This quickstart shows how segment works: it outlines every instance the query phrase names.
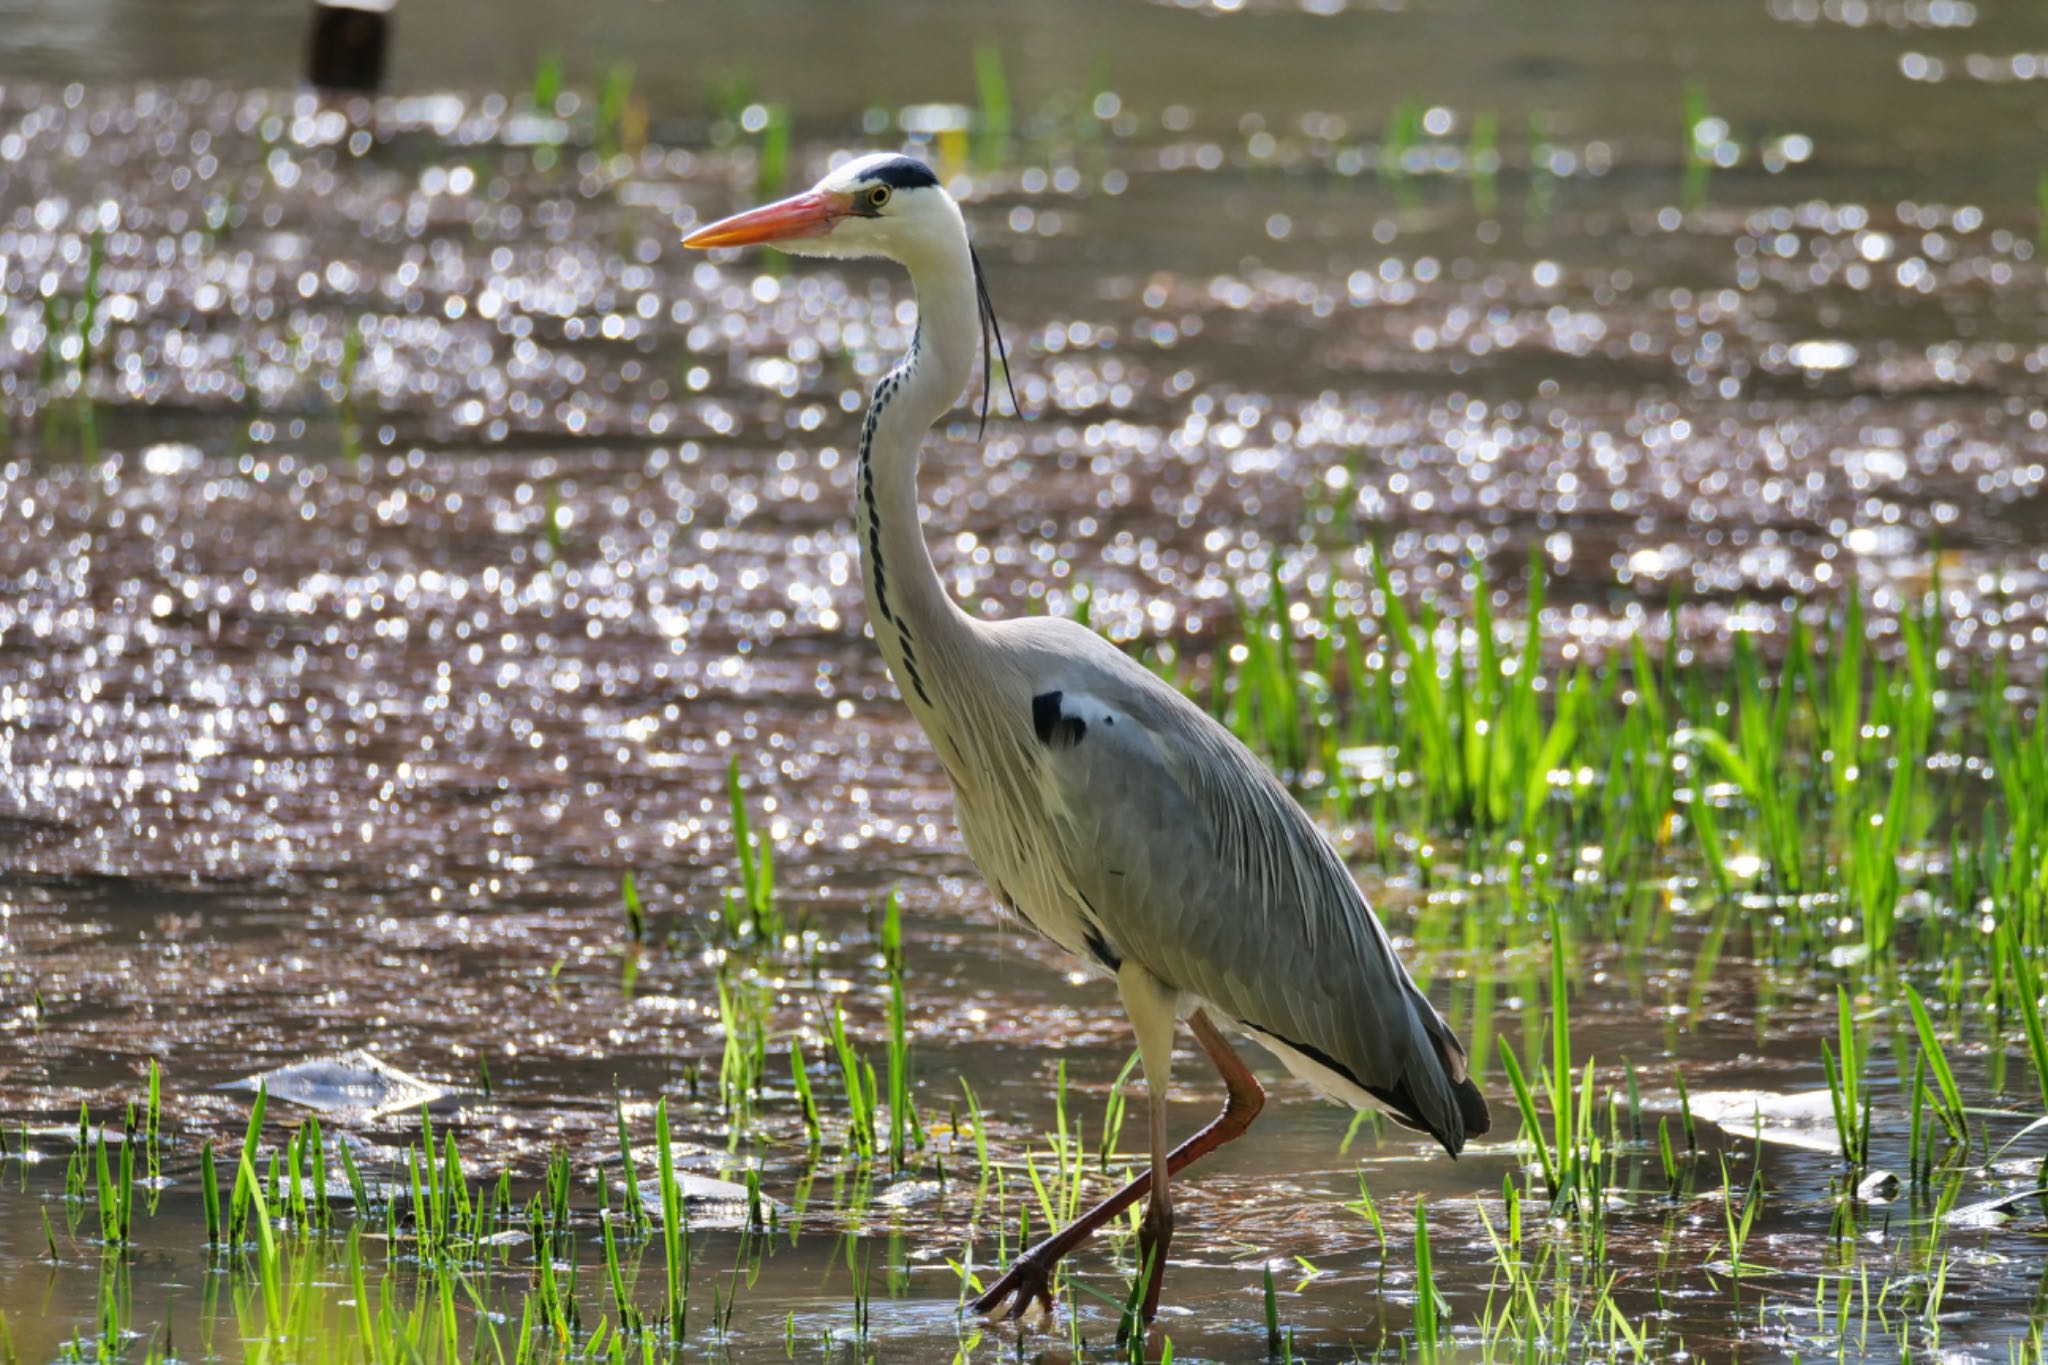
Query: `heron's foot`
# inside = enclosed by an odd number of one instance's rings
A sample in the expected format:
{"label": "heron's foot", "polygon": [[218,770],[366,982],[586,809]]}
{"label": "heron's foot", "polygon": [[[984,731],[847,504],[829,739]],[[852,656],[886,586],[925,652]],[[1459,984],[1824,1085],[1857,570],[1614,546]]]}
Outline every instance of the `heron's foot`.
{"label": "heron's foot", "polygon": [[1023,1321],[1036,1308],[1050,1321],[1054,1312],[1052,1288],[1056,1262],[1043,1261],[1031,1252],[1018,1258],[1001,1278],[969,1306],[974,1313],[1007,1321]]}
{"label": "heron's foot", "polygon": [[1165,1269],[1173,1231],[1173,1219],[1170,1206],[1155,1201],[1149,1206],[1139,1229],[1138,1246],[1138,1271],[1142,1279],[1142,1298],[1139,1304],[1140,1323],[1148,1329],[1156,1317],[1165,1275]]}

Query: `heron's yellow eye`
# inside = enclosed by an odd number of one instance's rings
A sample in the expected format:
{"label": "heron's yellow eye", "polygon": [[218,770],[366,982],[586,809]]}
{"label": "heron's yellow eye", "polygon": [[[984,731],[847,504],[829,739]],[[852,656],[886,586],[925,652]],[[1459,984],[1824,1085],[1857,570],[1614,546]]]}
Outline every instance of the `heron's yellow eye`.
{"label": "heron's yellow eye", "polygon": [[879,211],[888,203],[891,196],[891,189],[885,185],[877,185],[868,191],[866,197],[867,206],[870,211]]}

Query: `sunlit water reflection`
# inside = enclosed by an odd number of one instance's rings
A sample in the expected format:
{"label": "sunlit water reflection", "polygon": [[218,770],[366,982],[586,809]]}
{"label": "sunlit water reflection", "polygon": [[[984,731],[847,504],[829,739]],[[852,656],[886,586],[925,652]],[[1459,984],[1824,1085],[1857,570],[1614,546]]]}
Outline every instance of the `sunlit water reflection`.
{"label": "sunlit water reflection", "polygon": [[[239,1133],[249,1073],[354,1046],[458,1087],[465,1161],[531,1181],[561,1145],[586,1169],[612,1154],[613,1097],[679,1096],[686,1165],[708,1175],[749,1165],[814,1227],[745,1293],[735,1346],[762,1351],[847,1326],[847,1228],[873,1236],[897,1298],[875,1316],[882,1349],[951,1352],[972,1155],[948,1151],[953,1184],[870,1209],[810,1170],[790,1092],[770,1086],[756,1137],[731,1157],[716,1092],[723,1037],[705,934],[735,876],[724,772],[736,757],[804,946],[759,970],[775,1023],[819,1050],[831,998],[870,1046],[886,1031],[871,907],[902,888],[920,1102],[945,1112],[966,1075],[1012,1156],[1047,1126],[1054,1069],[1065,1060],[1089,1137],[1129,1044],[1108,992],[985,913],[934,764],[864,638],[849,506],[858,408],[915,321],[894,274],[684,255],[679,232],[752,196],[760,154],[656,92],[654,141],[599,154],[587,124],[485,92],[342,104],[234,87],[122,83],[0,92],[0,387],[9,426],[0,465],[0,1111],[34,1126],[117,1112],[153,1055],[165,1070],[174,1184],[132,1270],[138,1322],[174,1298],[182,1345],[197,1309],[195,1145]],[[1540,553],[1553,567],[1550,633],[1587,658],[1677,617],[1687,648],[1718,660],[1733,630],[1782,633],[1788,604],[1863,586],[1882,645],[1897,607],[1939,582],[1957,649],[2037,674],[2048,609],[2038,510],[2048,456],[2044,279],[2031,181],[1980,174],[2009,148],[2020,38],[1970,5],[1785,5],[1688,33],[1725,117],[1693,139],[1713,176],[1684,207],[1678,95],[1607,55],[1609,14],[1581,34],[1460,27],[1463,45],[1517,73],[1496,93],[1466,71],[1418,93],[1420,136],[1390,154],[1386,119],[1306,59],[1338,35],[1418,55],[1451,19],[1326,5],[1213,5],[1210,19],[1132,6],[1087,19],[1106,40],[1164,32],[1215,63],[1247,41],[1298,57],[1303,85],[1254,69],[1227,99],[1119,58],[1115,85],[987,166],[940,142],[995,278],[1027,421],[998,413],[981,441],[965,407],[929,447],[925,487],[938,569],[974,611],[1089,608],[1110,635],[1202,656],[1267,578],[1363,591],[1366,543],[1380,540],[1402,591],[1456,603]],[[1184,1359],[1262,1352],[1261,1266],[1311,1358],[1344,1359],[1410,1327],[1414,1275],[1357,1214],[1358,1164],[1397,1228],[1426,1196],[1454,1321],[1482,1314],[1492,1252],[1475,1206],[1517,1163],[1498,1145],[1451,1166],[1394,1132],[1340,1153],[1347,1119],[1278,1082],[1279,1105],[1184,1198],[1168,1326]],[[1638,1068],[1654,1108],[1681,1062],[1694,1089],[1783,1091],[1819,1085],[1817,1023],[1801,986],[1734,959],[1691,1001],[1692,928],[1645,960],[1589,944],[1579,1048]],[[1613,1253],[1626,1265],[1683,1264],[1676,1299],[1635,1269],[1617,1291],[1665,1341],[1774,1358],[1828,1339],[1824,1324],[1734,1310],[1704,1271],[1722,1227],[1717,1188],[1667,1204],[1647,1150]],[[95,1316],[88,1254],[39,1269],[45,1164],[0,1215],[0,1296],[27,1359]],[[1770,1147],[1757,1294],[1794,1305],[1833,1255],[1825,1154]],[[1951,1236],[1970,1304],[1942,1328],[1990,1358],[2034,1296],[2037,1221]],[[1498,976],[1497,1033],[1541,1024],[1539,963],[1424,960],[1465,1027],[1475,971]],[[877,133],[837,81],[799,106],[798,179]],[[1364,873],[1400,933],[1439,912],[1400,871]],[[1833,79],[1745,84],[1720,65],[1751,51],[1772,69],[1795,54]],[[625,944],[619,886],[632,870],[659,946]],[[1670,5],[1623,23],[1621,49],[1661,45]],[[1189,1073],[1175,1115],[1189,1125],[1214,1101]],[[1104,1249],[1083,1264],[1108,1295],[1121,1285]],[[1924,113],[1902,152],[1890,100]],[[1515,104],[1490,155],[1476,121]],[[401,1146],[414,1130],[388,1117],[362,1131]],[[1023,78],[1060,68],[1025,43]]]}

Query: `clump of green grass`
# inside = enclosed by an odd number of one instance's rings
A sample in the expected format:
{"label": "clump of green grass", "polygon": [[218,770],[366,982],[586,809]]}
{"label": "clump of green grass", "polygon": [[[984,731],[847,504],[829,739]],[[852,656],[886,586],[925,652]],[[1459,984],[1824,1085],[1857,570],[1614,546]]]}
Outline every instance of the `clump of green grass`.
{"label": "clump of green grass", "polygon": [[106,229],[98,226],[88,238],[84,275],[77,295],[49,293],[43,297],[43,346],[38,377],[43,411],[42,442],[48,449],[69,449],[88,459],[98,456],[97,415],[92,391],[105,339],[103,272],[106,252]]}
{"label": "clump of green grass", "polygon": [[1537,1078],[1548,1105],[1550,1122],[1547,1134],[1533,1090],[1513,1049],[1503,1040],[1499,1054],[1521,1118],[1523,1138],[1534,1146],[1553,1212],[1574,1213],[1596,1227],[1605,1211],[1604,1151],[1594,1125],[1595,1065],[1590,1059],[1582,1069],[1575,1066],[1571,1041],[1567,963],[1569,955],[1562,923],[1554,909],[1551,916],[1552,947],[1551,954],[1549,1055]]}
{"label": "clump of green grass", "polygon": [[814,1154],[822,1146],[823,1128],[810,1080],[808,1064],[805,1058],[800,1038],[792,1036],[789,1049],[793,1086],[798,1099],[809,1148]]}
{"label": "clump of green grass", "polygon": [[1313,732],[1303,709],[1314,715],[1315,694],[1309,691],[1291,645],[1291,606],[1277,573],[1272,578],[1267,601],[1258,608],[1238,602],[1240,636],[1233,659],[1235,685],[1230,695],[1228,718],[1232,729],[1242,737],[1258,737],[1264,750],[1284,772],[1301,773],[1310,763]]}
{"label": "clump of green grass", "polygon": [[645,908],[638,891],[634,876],[630,870],[622,874],[621,889],[621,899],[629,940],[636,944],[644,942],[647,934],[647,925]]}
{"label": "clump of green grass", "polygon": [[[147,1168],[146,1175],[152,1186],[152,1200],[154,1200],[154,1188],[161,1176],[161,1108],[162,1104],[161,1073],[156,1059],[152,1057],[148,1064],[145,1124]],[[0,1142],[0,1154],[4,1154],[4,1142]]]}
{"label": "clump of green grass", "polygon": [[207,1245],[210,1252],[217,1252],[221,1244],[223,1230],[216,1163],[213,1145],[210,1140],[203,1144],[199,1170]]}
{"label": "clump of green grass", "polygon": [[1362,1168],[1358,1175],[1359,1199],[1344,1206],[1357,1212],[1366,1219],[1373,1231],[1377,1244],[1377,1255],[1375,1259],[1377,1284],[1384,1288],[1388,1241],[1386,1227],[1379,1210],[1371,1194],[1365,1173]]}
{"label": "clump of green grass", "polygon": [[1934,1088],[1928,1092],[1935,1102],[1932,1108],[1957,1146],[1967,1147],[1970,1136],[1970,1122],[1957,1083],[1924,1002],[1919,993],[1910,982],[1902,982],[1901,987],[1919,1045],[1919,1055],[1935,1083]]}
{"label": "clump of green grass", "polygon": [[680,1339],[685,1332],[690,1265],[684,1209],[676,1176],[667,1100],[664,1096],[656,1106],[656,1129],[665,1275],[664,1324],[674,1339]]}
{"label": "clump of green grass", "polygon": [[1681,158],[1681,201],[1687,212],[1695,211],[1705,203],[1710,176],[1715,164],[1713,154],[1715,139],[1710,138],[1706,131],[1713,117],[1704,85],[1696,80],[1687,80],[1682,89],[1683,134]]}
{"label": "clump of green grass", "polygon": [[[1673,919],[1652,893],[1659,878],[1680,877],[1688,904],[1712,912],[1689,998],[1710,978],[1743,896],[1770,895],[1777,911],[1754,924],[1757,951],[1772,961],[1807,963],[1831,953],[1855,986],[1897,1000],[1893,971],[1902,938],[1919,958],[1950,965],[1941,989],[1953,1009],[1970,974],[2009,984],[2008,949],[1973,923],[2011,924],[2013,951],[2048,942],[2048,898],[2035,891],[2032,870],[2048,865],[2048,822],[2029,793],[2048,781],[2048,733],[2037,696],[2012,686],[1998,660],[1959,680],[1947,664],[1938,586],[1902,612],[1886,653],[1871,649],[1860,596],[1852,587],[1821,626],[1795,619],[1772,660],[1749,631],[1734,632],[1725,664],[1681,667],[1675,617],[1658,656],[1640,636],[1595,669],[1547,632],[1542,566],[1532,565],[1516,616],[1496,617],[1490,580],[1473,565],[1468,616],[1404,600],[1382,555],[1362,556],[1371,592],[1346,588],[1335,573],[1306,600],[1278,585],[1240,606],[1236,634],[1221,644],[1205,695],[1224,722],[1341,822],[1365,823],[1379,857],[1406,845],[1429,880],[1448,851],[1487,891],[1456,927],[1467,949],[1516,945],[1552,902],[1566,918],[1642,951],[1666,937]],[[1937,754],[1976,756],[1989,785]],[[1419,924],[1426,946],[1445,920]],[[1978,811],[1971,825],[1948,824],[1960,810]]]}
{"label": "clump of green grass", "polygon": [[1463,163],[1470,188],[1475,212],[1482,218],[1492,218],[1497,211],[1499,202],[1496,182],[1500,165],[1498,115],[1489,110],[1475,114],[1463,158]]}
{"label": "clump of green grass", "polygon": [[746,1124],[765,1078],[767,1053],[767,1007],[762,986],[756,978],[731,970],[729,963],[722,964],[716,979],[719,1020],[723,1042],[719,1082],[720,1104],[732,1123],[735,1140]]}
{"label": "clump of green grass", "polygon": [[1871,1119],[1870,1097],[1863,1080],[1865,1048],[1859,1039],[1847,990],[1837,987],[1838,1020],[1836,1049],[1830,1049],[1825,1039],[1822,1043],[1825,1069],[1842,1158],[1852,1171],[1859,1171],[1868,1163]]}
{"label": "clump of green grass", "polygon": [[779,103],[770,103],[763,107],[757,153],[756,197],[766,200],[777,198],[788,192],[792,170],[792,120],[787,107]]}
{"label": "clump of green grass", "polygon": [[599,89],[597,112],[596,145],[599,155],[608,160],[621,155],[637,155],[644,145],[646,120],[644,105],[636,97],[634,89],[635,71],[631,63],[616,63],[607,68]]}
{"label": "clump of green grass", "polygon": [[364,322],[358,321],[344,327],[334,384],[336,410],[339,422],[339,438],[341,453],[345,460],[359,461],[363,455],[360,415],[358,405],[358,380],[364,343]]}
{"label": "clump of green grass", "polygon": [[1446,1310],[1436,1282],[1432,1260],[1425,1202],[1418,1199],[1416,1206],[1413,1251],[1417,1287],[1413,1323],[1419,1358],[1425,1362],[1433,1362],[1439,1358],[1442,1345],[1442,1317]]}
{"label": "clump of green grass", "polygon": [[530,86],[530,102],[536,111],[549,114],[556,112],[564,87],[564,66],[560,51],[550,50],[543,52],[537,60]]}
{"label": "clump of green grass", "polygon": [[857,1158],[872,1157],[876,1150],[876,1130],[875,1115],[880,1103],[874,1067],[856,1053],[846,1030],[843,1012],[835,1003],[830,1018],[830,1040],[838,1066],[842,1090],[848,1113],[846,1145]]}
{"label": "clump of green grass", "polygon": [[1275,1283],[1270,1263],[1262,1267],[1262,1288],[1267,1350],[1269,1356],[1278,1356],[1283,1346],[1276,1294]]}
{"label": "clump of green grass", "polygon": [[565,570],[564,556],[566,544],[565,528],[566,518],[558,480],[550,480],[547,486],[543,510],[543,532],[548,561],[552,571],[559,574]]}
{"label": "clump of green grass", "polygon": [[1139,1053],[1134,1049],[1128,1057],[1111,1086],[1105,1102],[1105,1111],[1100,1129],[1097,1153],[1099,1169],[1106,1174],[1114,1160],[1126,1115],[1126,1087],[1136,1072],[1140,1059]]}
{"label": "clump of green grass", "polygon": [[[246,1168],[253,1173],[267,1104],[267,1086],[259,1085],[245,1132],[238,1169]],[[238,1176],[230,1196],[227,1237],[230,1244],[240,1245],[246,1233],[246,1218],[250,1187]]]}
{"label": "clump of green grass", "polygon": [[1002,168],[1008,161],[1015,120],[1008,79],[1000,50],[994,43],[984,42],[975,46],[973,62],[978,111],[974,144],[974,159],[977,169],[987,171]]}
{"label": "clump of green grass", "polygon": [[[123,1139],[117,1144],[110,1144],[103,1126],[95,1131],[91,1144],[101,1243],[109,1249],[123,1249],[130,1243],[133,1224],[134,1187],[134,1112],[131,1106]],[[119,1155],[110,1162],[108,1151],[109,1145],[119,1145]]]}
{"label": "clump of green grass", "polygon": [[732,937],[747,937],[770,944],[781,939],[783,926],[775,905],[774,855],[772,842],[755,834],[742,788],[737,755],[728,760],[727,779],[728,806],[738,868],[738,886],[726,892],[724,923]]}
{"label": "clump of green grass", "polygon": [[2048,1116],[2048,1030],[2044,1030],[2041,1002],[2042,992],[2038,974],[2025,949],[2018,944],[2010,927],[2002,926],[1999,936],[2015,1002],[2039,1091],[2043,1114]]}
{"label": "clump of green grass", "polygon": [[272,1229],[270,1209],[250,1155],[245,1149],[239,1161],[236,1188],[238,1202],[244,1195],[254,1207],[257,1238],[257,1264],[267,1317],[272,1331],[277,1331],[285,1321],[281,1284],[279,1247]]}
{"label": "clump of green grass", "polygon": [[903,1169],[911,1145],[923,1149],[925,1138],[911,1099],[911,1070],[901,929],[901,909],[899,893],[893,887],[885,900],[881,946],[888,983],[888,1077],[890,1128],[889,1148],[892,1167]]}
{"label": "clump of green grass", "polygon": [[1743,1276],[1769,1270],[1765,1267],[1745,1262],[1744,1257],[1757,1214],[1764,1202],[1761,1163],[1753,1163],[1749,1181],[1738,1204],[1725,1156],[1721,1160],[1721,1206],[1724,1218],[1726,1260],[1722,1263],[1735,1286],[1738,1299]]}
{"label": "clump of green grass", "polygon": [[1418,100],[1406,99],[1398,103],[1390,114],[1381,139],[1377,161],[1377,170],[1380,180],[1390,191],[1403,212],[1411,212],[1420,205],[1419,194],[1410,165],[1412,155],[1420,145],[1423,128],[1423,106]]}

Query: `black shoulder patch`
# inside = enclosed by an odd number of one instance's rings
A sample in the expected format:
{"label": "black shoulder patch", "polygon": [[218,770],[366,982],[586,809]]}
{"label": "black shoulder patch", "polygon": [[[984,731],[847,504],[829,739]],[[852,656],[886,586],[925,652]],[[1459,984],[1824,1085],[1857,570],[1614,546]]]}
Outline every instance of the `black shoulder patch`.
{"label": "black shoulder patch", "polygon": [[1032,714],[1034,730],[1040,742],[1050,748],[1057,749],[1070,748],[1080,743],[1086,734],[1086,723],[1078,717],[1067,717],[1062,714],[1063,693],[1058,690],[1036,695],[1032,701]]}
{"label": "black shoulder patch", "polygon": [[865,178],[900,189],[931,187],[938,185],[938,179],[929,167],[922,162],[907,156],[900,156],[884,162],[867,172]]}
{"label": "black shoulder patch", "polygon": [[1057,690],[1033,696],[1032,705],[1033,724],[1037,737],[1041,743],[1050,744],[1054,727],[1060,722],[1062,693]]}

